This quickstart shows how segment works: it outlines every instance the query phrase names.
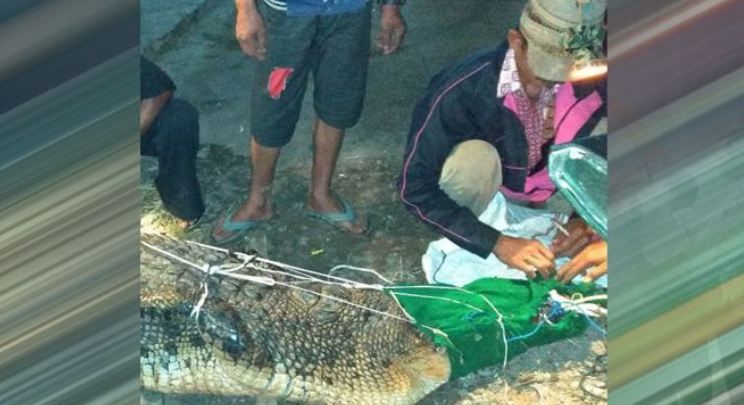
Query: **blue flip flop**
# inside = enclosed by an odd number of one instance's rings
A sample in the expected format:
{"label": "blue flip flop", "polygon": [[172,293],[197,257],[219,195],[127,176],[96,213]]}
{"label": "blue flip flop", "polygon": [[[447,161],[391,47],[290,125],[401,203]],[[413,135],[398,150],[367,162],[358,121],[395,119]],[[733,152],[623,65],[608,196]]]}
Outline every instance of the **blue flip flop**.
{"label": "blue flip flop", "polygon": [[222,239],[218,239],[214,238],[214,228],[210,236],[213,242],[220,244],[228,243],[236,240],[245,233],[257,227],[262,222],[268,221],[266,220],[250,220],[234,222],[231,219],[234,214],[235,206],[234,204],[226,213],[222,222],[222,229],[229,232],[233,233],[232,235]]}
{"label": "blue flip flop", "polygon": [[341,212],[322,213],[305,208],[304,213],[311,217],[331,224],[340,230],[346,231],[339,226],[339,223],[346,222],[353,224],[357,218],[356,214],[351,205],[342,199],[337,197],[339,202],[343,205],[343,211]]}

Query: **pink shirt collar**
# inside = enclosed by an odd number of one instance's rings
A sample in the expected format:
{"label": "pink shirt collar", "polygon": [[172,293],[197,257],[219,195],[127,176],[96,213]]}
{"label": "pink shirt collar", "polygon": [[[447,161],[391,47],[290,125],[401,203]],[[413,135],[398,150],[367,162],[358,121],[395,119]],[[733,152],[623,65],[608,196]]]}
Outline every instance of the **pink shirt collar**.
{"label": "pink shirt collar", "polygon": [[[500,73],[497,89],[497,97],[502,98],[506,96],[507,94],[521,91],[522,88],[515,60],[515,51],[510,48],[507,52],[504,59]],[[560,84],[556,84],[550,91],[554,97],[557,92]]]}

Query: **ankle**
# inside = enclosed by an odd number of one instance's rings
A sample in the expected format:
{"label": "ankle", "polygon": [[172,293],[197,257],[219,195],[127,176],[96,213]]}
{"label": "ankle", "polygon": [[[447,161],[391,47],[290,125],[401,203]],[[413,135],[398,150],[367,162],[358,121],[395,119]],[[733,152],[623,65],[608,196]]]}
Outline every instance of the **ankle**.
{"label": "ankle", "polygon": [[245,206],[251,208],[255,210],[263,210],[270,206],[271,204],[270,200],[268,196],[255,196],[251,195],[248,200]]}
{"label": "ankle", "polygon": [[260,207],[270,204],[270,191],[269,187],[265,187],[257,190],[253,189],[251,191],[248,199],[246,205]]}
{"label": "ankle", "polygon": [[327,201],[332,199],[332,194],[330,190],[328,189],[324,189],[322,190],[311,190],[309,194],[309,198],[314,201],[322,202]]}

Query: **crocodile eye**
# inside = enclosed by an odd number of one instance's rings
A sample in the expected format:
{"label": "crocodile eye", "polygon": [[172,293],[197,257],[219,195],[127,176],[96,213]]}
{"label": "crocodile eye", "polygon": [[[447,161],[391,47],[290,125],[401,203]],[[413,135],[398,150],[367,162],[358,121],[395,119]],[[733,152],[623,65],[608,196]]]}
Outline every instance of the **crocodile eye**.
{"label": "crocodile eye", "polygon": [[237,319],[230,313],[204,307],[198,320],[200,330],[201,330],[205,341],[216,346],[233,359],[237,359],[241,355],[247,350],[247,344],[243,336],[239,331]]}

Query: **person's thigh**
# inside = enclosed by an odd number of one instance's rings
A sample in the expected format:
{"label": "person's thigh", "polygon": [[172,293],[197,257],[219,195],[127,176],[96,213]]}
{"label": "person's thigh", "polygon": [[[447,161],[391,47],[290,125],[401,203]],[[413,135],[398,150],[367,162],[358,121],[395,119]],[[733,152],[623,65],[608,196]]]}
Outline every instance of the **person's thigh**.
{"label": "person's thigh", "polygon": [[266,52],[266,59],[257,63],[254,75],[251,100],[251,133],[260,145],[271,147],[282,147],[290,141],[299,118],[303,98],[307,85],[308,74],[312,69],[311,45],[316,32],[317,22],[314,18],[298,17],[288,17],[285,12],[272,9],[259,1],[259,8],[265,25],[267,45]]}
{"label": "person's thigh", "polygon": [[500,156],[496,148],[490,143],[480,140],[471,140],[460,143],[456,146],[444,163],[440,176],[439,185],[446,194],[461,206],[471,209],[476,215],[480,215],[485,209],[498,191],[502,184],[502,172]]}
{"label": "person's thigh", "polygon": [[321,17],[315,44],[318,59],[314,72],[315,83],[314,104],[316,112],[323,121],[333,127],[344,129],[354,126],[361,116],[366,90],[371,38],[371,6],[367,5],[360,12]]}

